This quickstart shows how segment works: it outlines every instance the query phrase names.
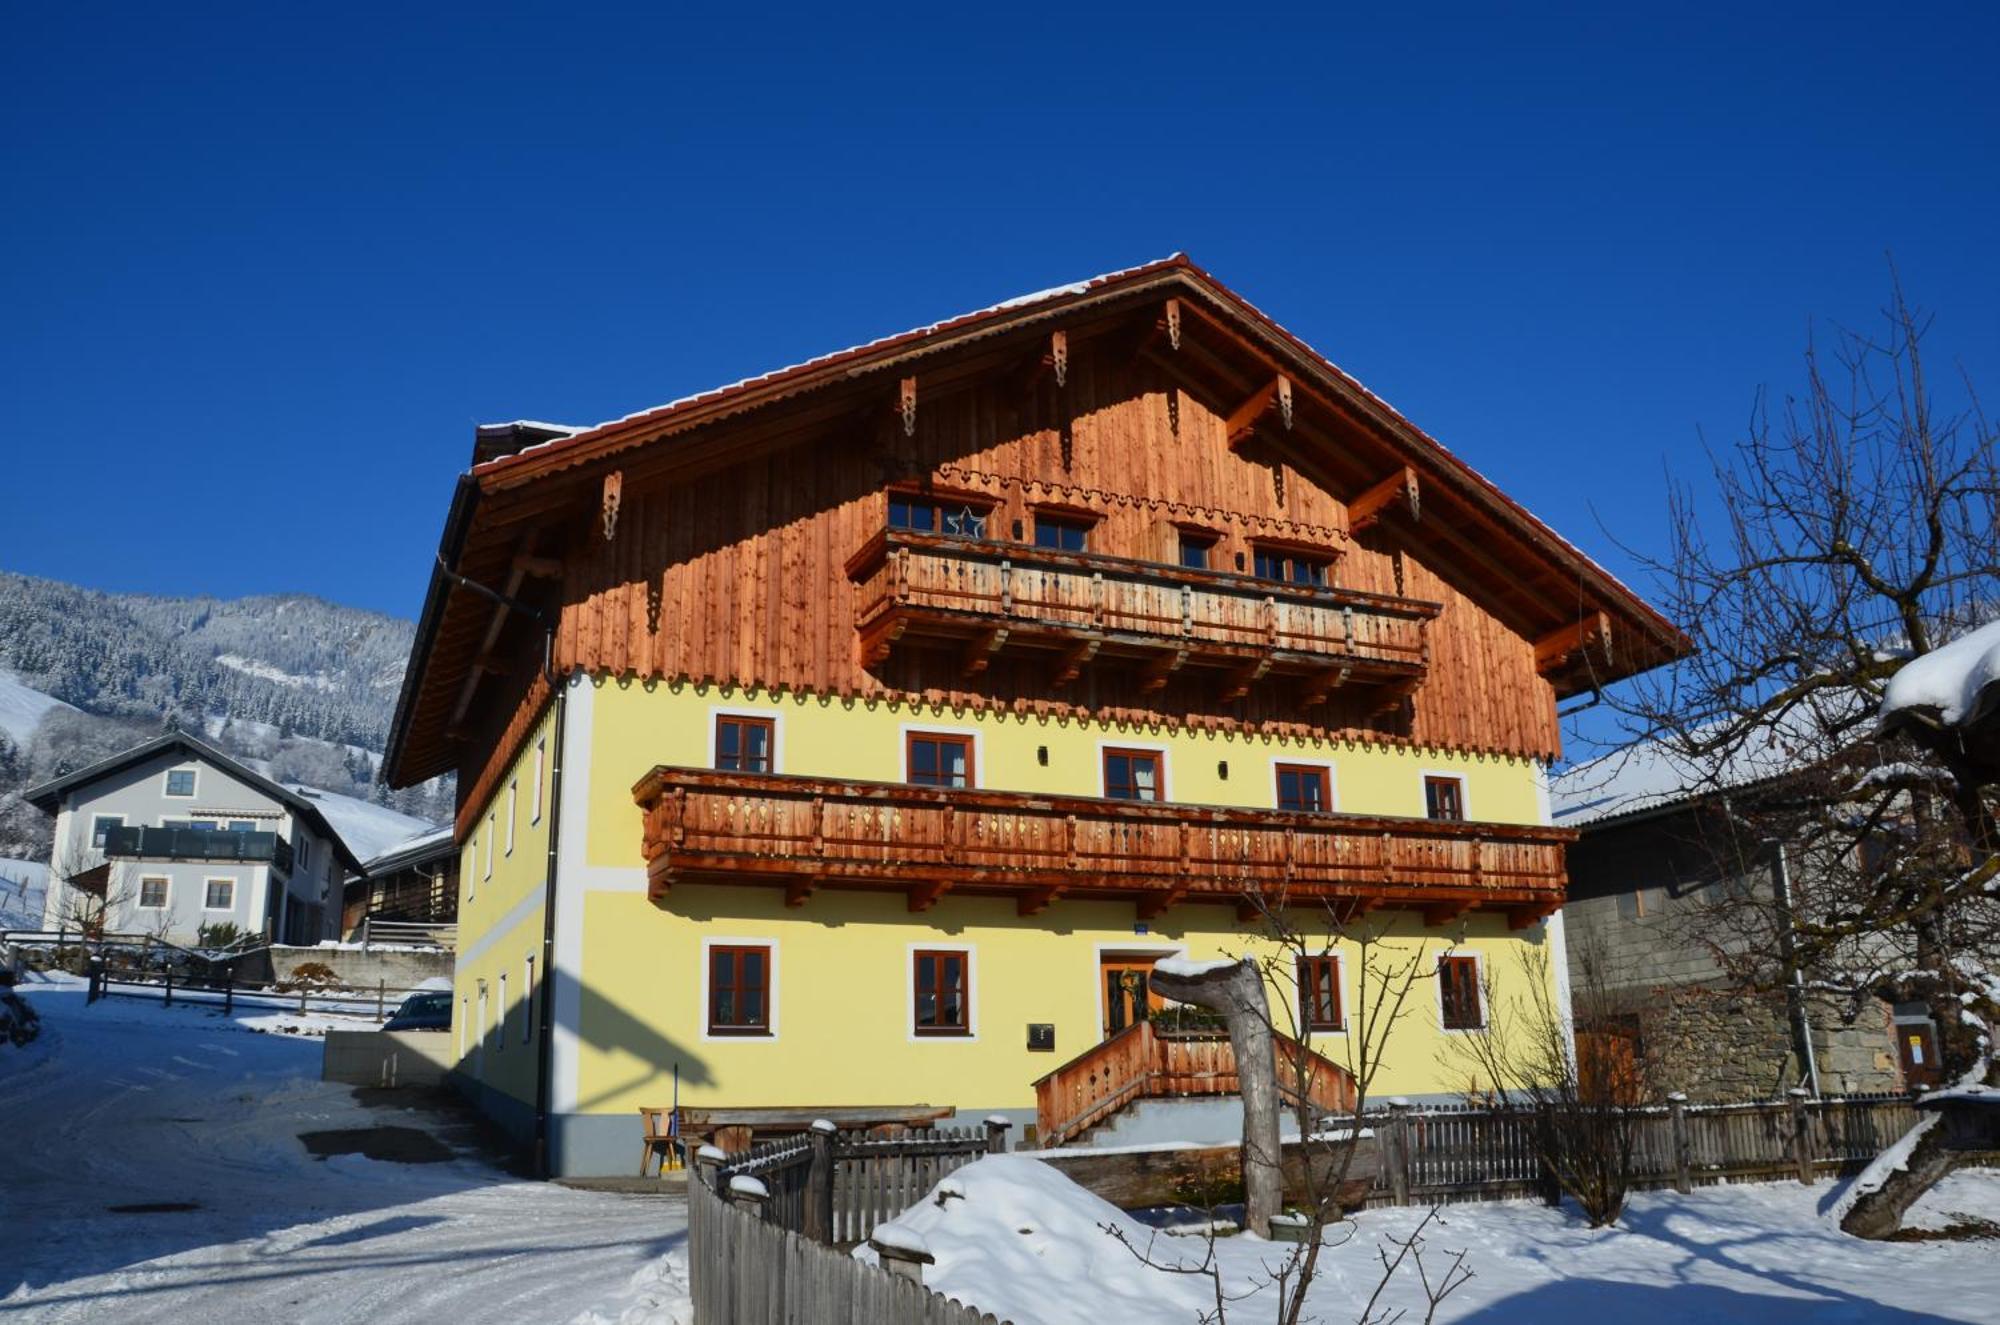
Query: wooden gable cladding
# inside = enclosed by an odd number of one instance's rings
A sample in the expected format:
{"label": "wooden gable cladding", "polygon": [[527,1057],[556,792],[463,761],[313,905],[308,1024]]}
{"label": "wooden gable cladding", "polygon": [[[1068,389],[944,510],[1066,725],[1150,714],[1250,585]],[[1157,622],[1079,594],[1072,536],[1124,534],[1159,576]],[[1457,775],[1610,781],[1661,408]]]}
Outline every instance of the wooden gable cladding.
{"label": "wooden gable cladding", "polygon": [[[1061,391],[1047,372],[1025,393],[1004,379],[923,401],[908,439],[893,418],[857,426],[849,435],[748,459],[683,481],[624,482],[618,535],[607,543],[594,528],[571,534],[554,662],[558,670],[723,681],[766,688],[1086,714],[1117,720],[1305,733],[1334,732],[1462,750],[1548,757],[1557,750],[1553,689],[1536,671],[1534,647],[1406,549],[1351,539],[1343,502],[1284,463],[1231,450],[1226,416],[1146,359],[1085,353],[1072,341]],[[1332,584],[1400,602],[1424,620],[1424,679],[1383,708],[1381,691],[1342,686],[1333,666],[1312,677],[1282,666],[1223,687],[1164,656],[1147,661],[1090,654],[1065,671],[1002,646],[896,648],[871,658],[858,641],[855,560],[884,539],[889,487],[954,503],[985,502],[989,541],[1032,547],[1037,509],[1090,511],[1092,552],[1173,566],[1183,528],[1213,533],[1218,567],[1232,576],[1252,568],[1259,545],[1309,551],[1329,564]]]}

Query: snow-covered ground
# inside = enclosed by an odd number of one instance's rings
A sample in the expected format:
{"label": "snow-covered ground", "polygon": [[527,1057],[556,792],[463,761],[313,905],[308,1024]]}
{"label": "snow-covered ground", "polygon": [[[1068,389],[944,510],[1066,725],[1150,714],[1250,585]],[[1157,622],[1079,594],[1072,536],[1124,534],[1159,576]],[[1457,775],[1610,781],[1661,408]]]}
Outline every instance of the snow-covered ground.
{"label": "snow-covered ground", "polygon": [[0,732],[5,732],[16,745],[25,747],[42,718],[53,709],[73,707],[62,701],[24,684],[16,673],[0,669]]}
{"label": "snow-covered ground", "polygon": [[[1463,1250],[1474,1278],[1447,1300],[1437,1319],[1497,1325],[1685,1325],[1689,1322],[1754,1322],[1771,1325],[1865,1321],[1915,1325],[1946,1321],[1992,1322],[2000,1318],[2000,1244],[1989,1240],[1873,1243],[1841,1235],[1820,1214],[1836,1187],[1781,1184],[1707,1188],[1688,1196],[1653,1192],[1633,1198],[1622,1228],[1590,1231],[1573,1211],[1554,1211],[1533,1202],[1448,1206],[1425,1236],[1425,1267],[1435,1279],[1452,1253]],[[963,1199],[926,1200],[896,1221],[937,1257],[924,1279],[944,1292],[1019,1325],[1059,1325],[1079,1321],[1185,1325],[1214,1306],[1208,1279],[1150,1269],[1099,1226],[1116,1226],[1157,1261],[1197,1265],[1203,1241],[1155,1234],[1029,1156],[1001,1156],[978,1161],[953,1175]],[[1362,1214],[1349,1241],[1324,1253],[1312,1303],[1322,1321],[1352,1321],[1380,1276],[1378,1252],[1387,1239],[1406,1236],[1423,1216],[1414,1209],[1385,1209]],[[1918,1205],[1911,1223],[1934,1228],[1963,1215],[2000,1221],[2000,1172],[1955,1174]],[[1236,1236],[1215,1243],[1232,1293],[1244,1292],[1281,1263],[1286,1247]],[[1423,1319],[1423,1300],[1406,1268],[1381,1302]],[[1275,1316],[1269,1289],[1230,1307],[1231,1320],[1264,1321]]]}
{"label": "snow-covered ground", "polygon": [[[401,1106],[366,1108],[349,1088],[319,1082],[320,1041],[251,1031],[213,1012],[114,998],[86,1007],[80,984],[63,979],[24,987],[43,1019],[43,1036],[24,1050],[0,1050],[0,1319],[45,1322],[422,1322],[531,1322],[672,1320],[686,1308],[676,1259],[684,1250],[685,1206],[673,1198],[585,1192],[511,1178],[465,1140],[463,1126],[444,1114]],[[448,1156],[429,1163],[387,1162],[349,1153],[316,1160],[299,1139],[300,1133],[385,1126],[415,1128],[446,1143]],[[111,1206],[185,1206],[193,1209],[117,1212]]]}
{"label": "snow-covered ground", "polygon": [[0,929],[40,929],[44,922],[44,904],[48,873],[48,863],[0,857]]}

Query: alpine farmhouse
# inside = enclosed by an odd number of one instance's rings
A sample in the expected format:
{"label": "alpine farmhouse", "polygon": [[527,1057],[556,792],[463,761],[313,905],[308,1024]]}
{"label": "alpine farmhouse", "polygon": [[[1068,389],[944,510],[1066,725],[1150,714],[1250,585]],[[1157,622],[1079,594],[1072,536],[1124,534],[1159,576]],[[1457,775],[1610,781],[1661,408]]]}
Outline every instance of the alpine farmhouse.
{"label": "alpine farmhouse", "polygon": [[[1378,1096],[1452,1097],[1467,1087],[1439,1050],[1482,1016],[1480,980],[1506,991],[1538,948],[1561,980],[1565,829],[1551,828],[1545,772],[1559,750],[1557,702],[1678,656],[1687,642],[1668,622],[1410,422],[1183,256],[995,306],[588,429],[522,422],[482,428],[449,510],[388,754],[397,785],[455,771],[461,792],[456,1082],[562,1175],[629,1172],[646,1107],[883,1111],[921,1103],[1039,1123],[1035,1082],[1146,1016],[1148,963],[1255,948],[1261,905],[1343,906],[1440,960],[1373,1088]],[[1348,953],[1301,974],[1317,1048],[1338,1063],[1354,976]]]}

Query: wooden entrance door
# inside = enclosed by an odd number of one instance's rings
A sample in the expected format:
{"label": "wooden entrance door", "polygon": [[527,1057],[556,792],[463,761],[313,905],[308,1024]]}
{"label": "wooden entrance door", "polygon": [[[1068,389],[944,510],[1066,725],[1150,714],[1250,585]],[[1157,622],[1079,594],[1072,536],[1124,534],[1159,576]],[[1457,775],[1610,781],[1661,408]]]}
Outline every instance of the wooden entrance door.
{"label": "wooden entrance door", "polygon": [[1107,1038],[1140,1020],[1146,1020],[1163,1005],[1164,1000],[1152,990],[1150,980],[1155,957],[1103,956],[1100,975],[1104,1016],[1103,1036]]}
{"label": "wooden entrance door", "polygon": [[1929,1023],[1904,1022],[1897,1024],[1895,1028],[1905,1085],[1916,1087],[1935,1087],[1942,1083],[1933,1029]]}

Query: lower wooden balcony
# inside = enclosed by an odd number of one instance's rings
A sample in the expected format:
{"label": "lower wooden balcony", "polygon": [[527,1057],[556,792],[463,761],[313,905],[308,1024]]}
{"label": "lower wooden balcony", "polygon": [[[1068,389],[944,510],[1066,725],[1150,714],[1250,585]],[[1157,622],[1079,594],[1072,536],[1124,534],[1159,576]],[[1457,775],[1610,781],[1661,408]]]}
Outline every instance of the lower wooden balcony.
{"label": "lower wooden balcony", "polygon": [[1248,920],[1263,906],[1337,904],[1358,913],[1378,906],[1421,910],[1429,924],[1446,924],[1472,910],[1504,912],[1516,928],[1532,924],[1562,905],[1565,887],[1564,847],[1576,833],[1558,828],[1248,809],[854,781],[660,766],[640,781],[633,792],[644,813],[643,849],[656,902],[679,880],[782,885],[791,905],[802,905],[823,886],[905,891],[910,911],[926,911],[947,893],[1014,897],[1020,914],[1033,915],[1060,899],[1126,900],[1147,920],[1182,902],[1232,904]]}
{"label": "lower wooden balcony", "polygon": [[998,656],[1039,658],[1057,690],[1074,682],[1086,667],[1120,667],[1137,673],[1141,694],[1160,690],[1177,674],[1205,677],[1224,703],[1240,699],[1256,685],[1291,684],[1301,706],[1319,705],[1337,691],[1364,694],[1372,711],[1391,709],[1422,685],[1429,670],[1427,626],[1442,609],[1434,602],[987,540],[888,529],[874,537],[847,565],[858,587],[857,629],[863,665],[875,666],[910,645],[957,649],[965,676],[976,677]]}

